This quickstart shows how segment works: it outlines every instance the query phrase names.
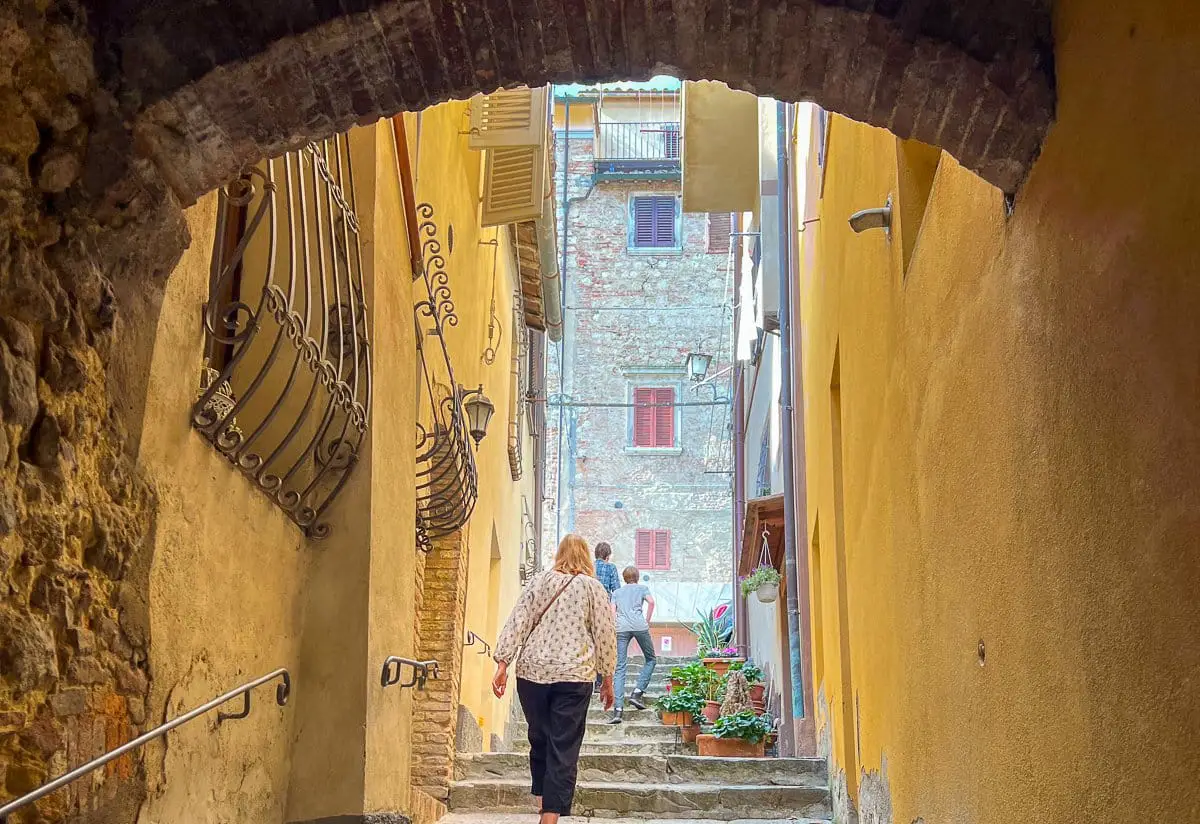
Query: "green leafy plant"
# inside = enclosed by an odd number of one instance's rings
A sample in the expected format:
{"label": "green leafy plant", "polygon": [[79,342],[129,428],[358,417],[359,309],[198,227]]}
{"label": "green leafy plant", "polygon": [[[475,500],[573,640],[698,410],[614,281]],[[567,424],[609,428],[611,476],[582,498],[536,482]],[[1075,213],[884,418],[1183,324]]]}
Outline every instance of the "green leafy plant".
{"label": "green leafy plant", "polygon": [[741,579],[741,587],[743,595],[748,595],[756,590],[761,586],[768,584],[778,584],[781,580],[781,575],[773,566],[767,565],[762,565],[753,570],[751,574]]}
{"label": "green leafy plant", "polygon": [[676,679],[685,687],[690,688],[697,692],[703,692],[703,683],[711,671],[700,661],[695,661],[684,666],[673,668],[669,677]]}
{"label": "green leafy plant", "polygon": [[697,638],[698,647],[702,657],[705,657],[708,651],[724,649],[732,637],[733,627],[720,621],[712,614],[700,613],[700,620],[691,628]]}
{"label": "green leafy plant", "polygon": [[756,716],[752,710],[745,710],[729,715],[723,715],[713,724],[712,733],[715,737],[725,739],[741,739],[753,744],[763,741],[772,730],[771,723],[766,717]]}
{"label": "green leafy plant", "polygon": [[659,698],[656,705],[660,711],[670,713],[686,712],[696,717],[700,715],[704,705],[704,698],[698,693],[685,687],[681,687],[670,692]]}
{"label": "green leafy plant", "polygon": [[730,673],[736,672],[740,672],[745,676],[747,683],[751,686],[765,682],[765,675],[761,669],[751,662],[736,662],[730,666]]}

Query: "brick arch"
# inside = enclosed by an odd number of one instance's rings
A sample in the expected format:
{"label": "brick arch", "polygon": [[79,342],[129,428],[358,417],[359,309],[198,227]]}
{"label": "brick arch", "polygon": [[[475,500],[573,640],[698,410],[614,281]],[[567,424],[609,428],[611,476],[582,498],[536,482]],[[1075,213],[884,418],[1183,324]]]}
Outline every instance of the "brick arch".
{"label": "brick arch", "polygon": [[243,164],[359,123],[505,85],[640,78],[666,72],[687,79],[717,79],[746,90],[787,100],[812,100],[831,110],[943,148],[1001,189],[1012,193],[1025,177],[1052,119],[1054,100],[1048,0],[339,0],[157,0],[116,0],[97,24],[101,79],[123,105],[141,155],[150,157],[180,199],[187,203],[231,178]]}

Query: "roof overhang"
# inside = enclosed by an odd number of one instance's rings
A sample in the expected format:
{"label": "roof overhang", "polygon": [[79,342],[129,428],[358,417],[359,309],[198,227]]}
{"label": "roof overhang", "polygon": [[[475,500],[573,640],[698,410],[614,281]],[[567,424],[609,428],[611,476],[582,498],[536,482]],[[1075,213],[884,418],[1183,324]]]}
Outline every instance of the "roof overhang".
{"label": "roof overhang", "polygon": [[774,495],[751,499],[746,502],[746,509],[739,561],[739,576],[746,576],[759,565],[763,550],[763,532],[767,532],[767,542],[771,562],[776,569],[782,571],[784,560],[784,495],[780,493]]}

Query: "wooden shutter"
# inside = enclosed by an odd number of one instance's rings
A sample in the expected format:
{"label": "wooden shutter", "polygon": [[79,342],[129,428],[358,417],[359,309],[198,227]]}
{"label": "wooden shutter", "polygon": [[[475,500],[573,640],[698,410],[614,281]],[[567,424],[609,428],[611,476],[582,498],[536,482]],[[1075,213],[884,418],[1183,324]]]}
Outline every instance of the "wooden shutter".
{"label": "wooden shutter", "polygon": [[544,145],[549,121],[548,86],[536,89],[525,88],[501,91],[472,98],[470,105],[470,129],[468,144],[471,149]]}
{"label": "wooden shutter", "polygon": [[674,408],[675,396],[673,388],[661,388],[653,390],[654,416],[654,447],[673,447],[675,439],[674,423],[675,419]]}
{"label": "wooden shutter", "polygon": [[633,246],[638,247],[653,247],[655,235],[654,228],[655,209],[652,197],[635,197],[633,204]]}
{"label": "wooden shutter", "polygon": [[653,555],[653,569],[658,570],[669,570],[671,567],[671,534],[669,530],[655,530],[653,533],[654,538]]}
{"label": "wooden shutter", "polygon": [[481,225],[486,227],[536,219],[542,216],[547,182],[545,153],[541,146],[521,146],[517,147],[488,149],[485,156],[485,178]]}
{"label": "wooden shutter", "polygon": [[633,443],[634,447],[651,447],[655,445],[657,428],[655,414],[656,410],[653,406],[656,390],[648,388],[636,388],[633,392],[634,408]]}
{"label": "wooden shutter", "polygon": [[651,569],[653,565],[655,540],[653,530],[637,530],[636,534],[635,549],[635,565],[641,569]]}
{"label": "wooden shutter", "polygon": [[728,253],[731,247],[732,215],[728,212],[720,212],[716,213],[709,213],[708,217],[707,238],[707,253]]}
{"label": "wooden shutter", "polygon": [[676,246],[675,227],[675,197],[655,197],[654,202],[654,239],[653,246],[661,248],[672,248]]}

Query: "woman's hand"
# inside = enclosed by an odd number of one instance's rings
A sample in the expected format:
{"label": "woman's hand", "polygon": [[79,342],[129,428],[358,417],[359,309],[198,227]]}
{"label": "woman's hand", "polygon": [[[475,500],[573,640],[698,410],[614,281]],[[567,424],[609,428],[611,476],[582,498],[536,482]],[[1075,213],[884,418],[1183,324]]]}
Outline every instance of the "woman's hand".
{"label": "woman's hand", "polygon": [[508,678],[507,667],[507,663],[502,661],[496,661],[496,670],[492,682],[492,689],[494,694],[497,698],[501,698],[505,695]]}
{"label": "woman's hand", "polygon": [[613,677],[607,676],[603,678],[600,689],[600,696],[603,708],[606,710],[611,710],[615,703]]}

